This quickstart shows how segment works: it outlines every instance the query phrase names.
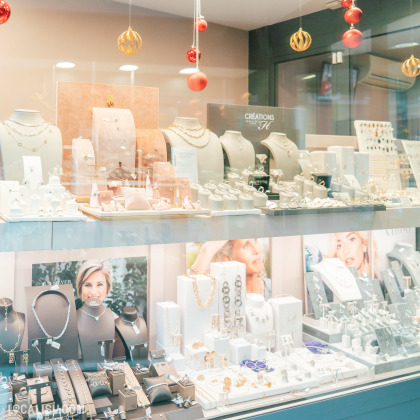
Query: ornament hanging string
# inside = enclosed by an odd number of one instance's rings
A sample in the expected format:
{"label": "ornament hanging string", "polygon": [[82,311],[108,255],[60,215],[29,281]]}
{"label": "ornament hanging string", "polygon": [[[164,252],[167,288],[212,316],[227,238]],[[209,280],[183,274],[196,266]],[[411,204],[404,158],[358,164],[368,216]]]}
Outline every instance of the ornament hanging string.
{"label": "ornament hanging string", "polygon": [[195,42],[194,44],[196,48],[197,54],[196,67],[197,73],[199,70],[198,50],[199,51],[200,51],[199,46],[199,38],[198,21],[199,17],[201,14],[201,0],[195,0],[194,17],[194,28]]}

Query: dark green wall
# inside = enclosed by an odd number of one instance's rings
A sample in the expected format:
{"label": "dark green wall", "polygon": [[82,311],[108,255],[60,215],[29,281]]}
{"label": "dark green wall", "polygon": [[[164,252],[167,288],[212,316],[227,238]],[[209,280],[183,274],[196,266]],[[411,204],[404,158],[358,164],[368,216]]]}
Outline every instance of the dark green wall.
{"label": "dark green wall", "polygon": [[[312,35],[312,45],[307,51],[299,53],[292,50],[289,43],[290,36],[299,29],[299,19],[294,19],[251,31],[249,35],[249,90],[251,94],[250,101],[253,105],[275,105],[276,91],[275,68],[276,63],[332,51],[332,45],[340,41],[343,33],[350,27],[344,20],[345,9],[340,8],[335,10],[328,9],[303,17],[303,29]],[[365,38],[386,34],[389,30],[388,25],[392,23],[392,31],[398,31],[409,27],[409,20],[399,21],[409,15],[410,7],[410,0],[359,0],[356,5],[361,8],[364,14],[362,21],[355,27],[364,32]],[[413,12],[420,12],[420,0],[413,0]],[[416,27],[420,22],[412,22]],[[345,49],[341,42],[341,49]]]}

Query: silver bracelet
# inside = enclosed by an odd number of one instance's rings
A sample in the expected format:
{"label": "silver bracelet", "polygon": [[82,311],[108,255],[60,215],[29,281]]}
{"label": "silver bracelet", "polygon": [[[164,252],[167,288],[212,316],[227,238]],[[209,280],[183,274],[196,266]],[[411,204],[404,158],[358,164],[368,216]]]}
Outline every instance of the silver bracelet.
{"label": "silver bracelet", "polygon": [[167,385],[166,381],[165,383],[161,383],[154,385],[151,386],[146,389],[146,392],[149,392],[150,390],[163,385]]}

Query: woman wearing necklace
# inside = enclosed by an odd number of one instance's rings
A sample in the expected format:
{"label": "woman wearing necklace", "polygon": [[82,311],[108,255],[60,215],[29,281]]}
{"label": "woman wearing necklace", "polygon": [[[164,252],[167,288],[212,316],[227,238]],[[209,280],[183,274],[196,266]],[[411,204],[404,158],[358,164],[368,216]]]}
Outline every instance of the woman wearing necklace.
{"label": "woman wearing necklace", "polygon": [[267,277],[263,259],[261,245],[258,239],[247,239],[245,240],[215,241],[204,243],[200,250],[194,263],[190,268],[191,274],[205,273],[209,272],[211,262],[234,261],[243,262],[246,266],[246,293],[256,293],[262,295],[267,299],[271,298],[271,279]]}

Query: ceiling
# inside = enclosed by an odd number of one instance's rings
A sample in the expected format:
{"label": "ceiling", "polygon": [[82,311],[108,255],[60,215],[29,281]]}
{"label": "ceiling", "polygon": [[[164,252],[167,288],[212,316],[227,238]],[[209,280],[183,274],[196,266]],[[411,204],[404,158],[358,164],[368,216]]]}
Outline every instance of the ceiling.
{"label": "ceiling", "polygon": [[[319,11],[325,9],[327,4],[330,0],[300,0],[301,4],[301,13],[299,9],[299,2],[291,0],[201,0],[202,15],[210,22],[245,30],[250,30],[287,20]],[[132,5],[174,15],[191,18],[193,17],[194,4],[194,0],[131,0]],[[130,0],[112,0],[116,2],[129,4]],[[337,0],[332,2],[339,4]]]}

